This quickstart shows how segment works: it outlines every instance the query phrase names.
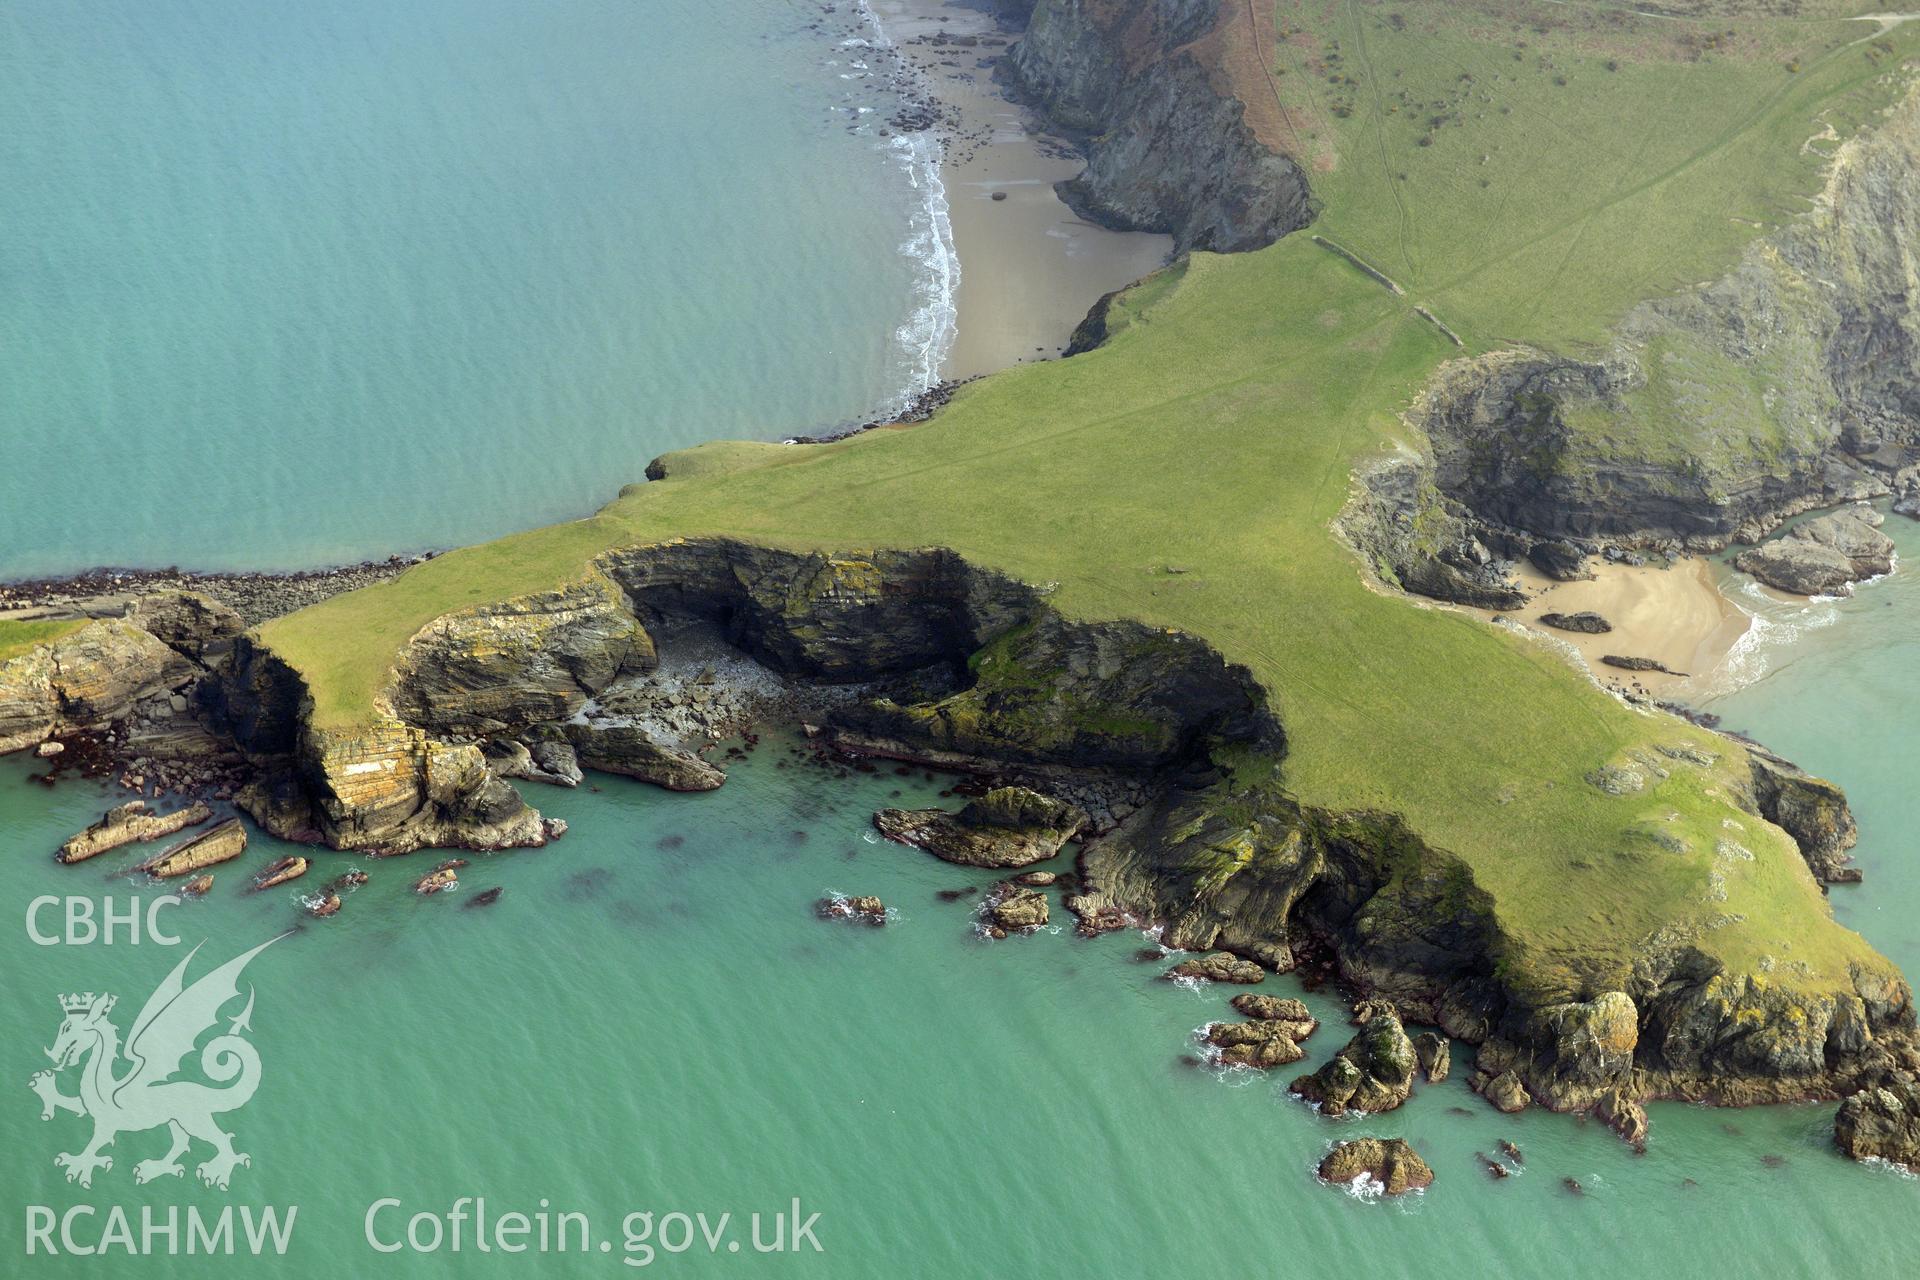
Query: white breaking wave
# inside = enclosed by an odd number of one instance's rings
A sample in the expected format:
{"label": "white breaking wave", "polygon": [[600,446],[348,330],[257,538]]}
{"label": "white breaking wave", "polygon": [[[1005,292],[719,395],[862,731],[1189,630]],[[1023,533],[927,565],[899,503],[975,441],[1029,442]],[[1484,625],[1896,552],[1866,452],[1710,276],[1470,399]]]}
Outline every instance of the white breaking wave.
{"label": "white breaking wave", "polygon": [[[961,271],[951,220],[949,203],[941,172],[945,144],[932,130],[894,135],[888,139],[889,151],[920,198],[899,251],[918,266],[913,293],[913,310],[894,335],[907,361],[907,385],[886,412],[899,413],[940,382],[940,370],[957,334],[957,293]],[[897,48],[866,0],[860,0],[859,10],[874,34],[873,47],[897,53]],[[895,58],[903,73],[913,65],[902,55]]]}

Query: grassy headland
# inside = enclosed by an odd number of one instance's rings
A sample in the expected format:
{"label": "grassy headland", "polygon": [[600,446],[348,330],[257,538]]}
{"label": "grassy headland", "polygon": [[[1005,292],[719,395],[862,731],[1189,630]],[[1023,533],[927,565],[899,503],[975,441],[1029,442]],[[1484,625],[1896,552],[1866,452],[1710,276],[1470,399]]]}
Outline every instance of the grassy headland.
{"label": "grassy headland", "polygon": [[[1783,970],[1836,980],[1871,950],[1836,924],[1788,839],[1731,804],[1746,765],[1710,734],[1617,704],[1553,652],[1466,616],[1377,592],[1331,531],[1357,462],[1424,444],[1400,416],[1424,381],[1460,348],[1417,308],[1425,307],[1476,353],[1516,341],[1575,353],[1596,347],[1632,305],[1723,273],[1751,241],[1803,209],[1822,179],[1821,135],[1846,136],[1905,89],[1896,69],[1915,37],[1854,22],[1714,14],[1697,20],[1648,17],[1597,5],[1280,3],[1275,85],[1326,210],[1315,229],[1402,286],[1401,296],[1303,233],[1247,256],[1198,255],[1121,301],[1105,346],[1072,360],[1020,367],[967,387],[929,424],[816,447],[720,444],[675,456],[669,480],[632,487],[594,517],[447,554],[400,577],[268,624],[263,640],[306,676],[320,724],[343,729],[366,719],[401,644],[435,615],[574,579],[601,549],[677,536],[723,534],[796,549],[942,545],[1033,583],[1058,584],[1052,602],[1070,616],[1133,618],[1198,634],[1260,678],[1290,736],[1282,781],[1306,805],[1390,810],[1469,864],[1518,949],[1544,976],[1597,952],[1630,958],[1652,933],[1679,929],[1740,972],[1774,956]],[[1585,781],[1599,767],[1684,744],[1719,756],[1616,798]],[[1654,412],[1642,426],[1686,450],[1691,421]]]}

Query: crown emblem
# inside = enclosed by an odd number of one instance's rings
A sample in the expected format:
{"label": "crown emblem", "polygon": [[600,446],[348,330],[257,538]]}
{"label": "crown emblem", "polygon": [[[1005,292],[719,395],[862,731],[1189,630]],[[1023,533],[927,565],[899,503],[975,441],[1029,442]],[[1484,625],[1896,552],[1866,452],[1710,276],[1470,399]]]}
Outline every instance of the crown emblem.
{"label": "crown emblem", "polygon": [[64,1011],[70,1014],[84,1012],[91,1007],[96,997],[96,993],[90,991],[85,993],[66,994],[61,997],[61,1004]]}

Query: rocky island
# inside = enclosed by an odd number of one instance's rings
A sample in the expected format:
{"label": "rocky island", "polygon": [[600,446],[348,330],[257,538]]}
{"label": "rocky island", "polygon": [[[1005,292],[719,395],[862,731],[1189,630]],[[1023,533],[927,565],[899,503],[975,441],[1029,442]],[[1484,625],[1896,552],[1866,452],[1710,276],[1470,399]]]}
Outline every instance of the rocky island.
{"label": "rocky island", "polygon": [[[886,811],[880,829],[969,866],[1023,867],[1080,840],[1071,908],[1088,930],[1155,924],[1172,947],[1223,952],[1220,974],[1283,972],[1322,952],[1368,1015],[1346,1049],[1293,1087],[1328,1110],[1397,1107],[1447,1047],[1427,1026],[1473,1047],[1469,1076],[1493,1105],[1593,1112],[1641,1142],[1649,1098],[1740,1104],[1841,1097],[1840,1141],[1851,1153],[1920,1162],[1908,1111],[1920,1062],[1907,980],[1829,909],[1855,830],[1840,789],[1755,746],[1605,690],[1561,651],[1447,605],[1521,609],[1515,564],[1570,577],[1593,555],[1718,550],[1762,540],[1800,512],[1910,493],[1920,448],[1909,269],[1920,235],[1920,94],[1907,67],[1920,38],[1904,20],[1857,21],[1829,6],[1710,5],[1725,37],[1651,14],[1487,3],[1244,7],[1217,0],[1002,0],[1028,27],[999,72],[1085,145],[1087,168],[1065,194],[1085,216],[1173,235],[1180,257],[1093,308],[1067,357],[968,383],[926,423],[818,444],[719,443],[665,456],[596,515],[449,553],[279,616],[243,618],[213,590],[141,594],[98,618],[76,605],[0,622],[0,749],[104,739],[120,766],[180,777],[282,838],[344,851],[532,847],[560,835],[518,784],[574,785],[584,767],[696,792],[725,784],[712,742],[758,717],[803,721],[836,750],[976,773],[997,787],[959,813]],[[1801,587],[1878,572],[1874,541],[1848,526],[1796,526],[1791,550],[1746,553]],[[1320,1176],[1414,1188],[1432,1177],[1415,1154],[1377,1145],[1332,1153]],[[1213,1042],[1261,1067],[1288,1062],[1304,1022],[1290,1008]],[[987,901],[987,927],[1013,933],[1048,920],[1046,896],[1006,884]],[[222,824],[162,859],[179,874],[228,857],[236,829]],[[1601,184],[1562,133],[1614,142],[1620,170]],[[453,861],[419,880],[424,895],[455,883]],[[1672,105],[1706,65],[1714,87]]]}

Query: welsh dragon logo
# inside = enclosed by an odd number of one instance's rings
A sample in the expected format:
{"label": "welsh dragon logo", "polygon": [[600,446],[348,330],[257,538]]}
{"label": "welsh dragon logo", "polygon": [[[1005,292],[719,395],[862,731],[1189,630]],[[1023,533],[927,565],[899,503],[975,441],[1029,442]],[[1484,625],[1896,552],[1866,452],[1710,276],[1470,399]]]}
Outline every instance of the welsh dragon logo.
{"label": "welsh dragon logo", "polygon": [[[214,1154],[196,1167],[202,1183],[225,1190],[236,1165],[250,1165],[250,1156],[236,1150],[215,1117],[243,1106],[257,1090],[261,1071],[257,1050],[242,1036],[249,1028],[255,999],[250,986],[244,1008],[229,1020],[227,1031],[208,1040],[199,1056],[200,1073],[221,1087],[175,1077],[203,1034],[217,1025],[222,1008],[238,997],[240,973],[275,937],[187,985],[184,976],[199,947],[190,952],[147,999],[122,1045],[117,1027],[109,1018],[118,997],[90,992],[61,997],[65,1017],[52,1047],[46,1050],[55,1067],[37,1072],[28,1083],[41,1099],[43,1121],[62,1110],[93,1119],[93,1136],[81,1151],[54,1156],[69,1181],[90,1188],[95,1170],[112,1170],[114,1160],[102,1152],[122,1133],[167,1127],[172,1145],[162,1157],[137,1161],[133,1170],[136,1183],[185,1173],[181,1160],[196,1139],[212,1146]],[[60,1093],[57,1073],[81,1063],[78,1097]]]}

